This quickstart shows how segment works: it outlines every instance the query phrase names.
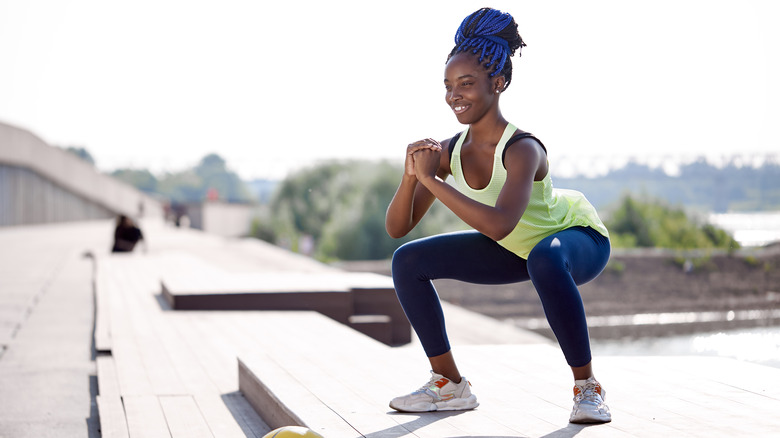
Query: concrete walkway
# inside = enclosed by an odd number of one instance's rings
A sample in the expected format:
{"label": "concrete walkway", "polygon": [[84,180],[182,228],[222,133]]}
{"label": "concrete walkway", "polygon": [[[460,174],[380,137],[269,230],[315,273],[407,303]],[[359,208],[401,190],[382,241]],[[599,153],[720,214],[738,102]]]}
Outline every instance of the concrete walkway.
{"label": "concrete walkway", "polygon": [[94,301],[92,283],[92,261],[82,255],[87,250],[108,250],[111,223],[103,222],[6,228],[0,229],[0,339],[3,351],[0,360],[0,437],[99,437],[97,413],[92,396],[96,390],[95,364],[91,346],[94,320]]}

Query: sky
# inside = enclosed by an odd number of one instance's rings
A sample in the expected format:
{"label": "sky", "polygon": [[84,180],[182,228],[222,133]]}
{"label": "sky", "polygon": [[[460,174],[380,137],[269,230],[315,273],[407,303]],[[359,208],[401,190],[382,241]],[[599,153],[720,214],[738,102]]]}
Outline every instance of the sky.
{"label": "sky", "polygon": [[179,171],[197,164],[204,155],[217,152],[244,179],[276,179],[326,159],[387,159],[401,162],[407,144],[427,136],[443,140],[463,129],[444,102],[443,70],[458,24],[470,13],[486,4],[512,14],[527,45],[514,61],[513,82],[501,98],[502,114],[519,128],[536,134],[547,146],[553,171],[595,173],[632,159],[663,165],[704,156],[714,162],[738,155],[780,154],[780,25],[780,3],[770,0],[536,1],[351,1],[133,0],[0,0],[0,121],[29,130],[51,145],[84,147],[93,155],[100,169],[147,168],[158,174]]}

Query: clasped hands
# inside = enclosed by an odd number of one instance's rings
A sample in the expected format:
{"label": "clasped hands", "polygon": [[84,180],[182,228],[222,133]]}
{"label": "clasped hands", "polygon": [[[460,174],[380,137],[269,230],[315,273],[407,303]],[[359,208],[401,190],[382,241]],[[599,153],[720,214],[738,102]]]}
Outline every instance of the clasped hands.
{"label": "clasped hands", "polygon": [[405,163],[405,173],[409,176],[414,176],[419,180],[429,177],[435,177],[440,165],[442,146],[439,142],[430,138],[417,141],[408,145]]}

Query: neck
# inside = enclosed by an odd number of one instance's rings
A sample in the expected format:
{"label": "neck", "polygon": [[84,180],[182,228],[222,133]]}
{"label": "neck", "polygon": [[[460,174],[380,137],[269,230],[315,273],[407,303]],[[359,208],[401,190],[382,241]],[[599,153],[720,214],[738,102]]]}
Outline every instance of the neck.
{"label": "neck", "polygon": [[[468,135],[472,141],[482,142],[483,141],[493,143],[497,142],[503,134],[508,122],[502,115],[500,111],[497,108],[495,114],[488,114],[476,122],[469,125]],[[494,138],[497,138],[494,142]]]}

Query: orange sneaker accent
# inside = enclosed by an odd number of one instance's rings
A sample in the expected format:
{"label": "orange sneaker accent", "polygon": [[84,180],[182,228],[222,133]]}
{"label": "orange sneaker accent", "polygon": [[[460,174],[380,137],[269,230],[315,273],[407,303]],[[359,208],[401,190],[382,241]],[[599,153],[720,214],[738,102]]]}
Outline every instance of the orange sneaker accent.
{"label": "orange sneaker accent", "polygon": [[[594,389],[594,391],[600,395],[603,395],[601,386],[597,383]],[[573,389],[574,389],[574,395],[576,396],[582,393],[579,387],[575,385]]]}
{"label": "orange sneaker accent", "polygon": [[449,379],[445,378],[442,378],[435,382],[434,385],[440,389],[444,387],[448,382],[449,384]]}

